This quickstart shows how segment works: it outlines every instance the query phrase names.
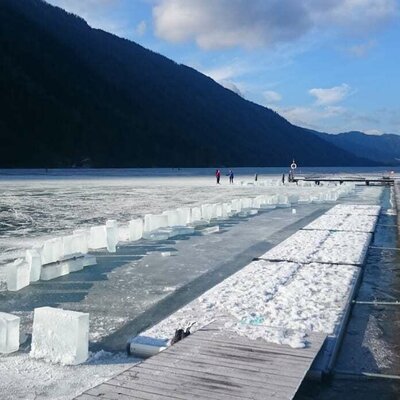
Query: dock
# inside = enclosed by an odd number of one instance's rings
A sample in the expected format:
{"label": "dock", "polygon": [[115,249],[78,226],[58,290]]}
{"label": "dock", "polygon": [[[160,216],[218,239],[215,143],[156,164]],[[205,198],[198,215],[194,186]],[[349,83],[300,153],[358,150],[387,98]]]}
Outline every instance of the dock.
{"label": "dock", "polygon": [[224,320],[218,320],[200,329],[191,335],[156,355],[126,370],[106,382],[88,390],[75,399],[80,400],[92,400],[96,398],[109,399],[140,399],[144,400],[167,399],[189,400],[194,399],[220,400],[235,399],[252,399],[256,400],[281,399],[289,400],[293,398],[325,341],[326,335],[321,333],[309,333],[306,348],[294,348],[284,345],[269,343],[263,340],[253,340],[235,333],[224,327]]}
{"label": "dock", "polygon": [[363,183],[368,186],[371,185],[389,186],[393,186],[395,181],[394,178],[386,177],[379,178],[365,177],[299,177],[297,178],[295,177],[291,180],[296,183],[301,181],[306,182],[312,182],[318,185],[322,182],[329,182],[342,184],[346,182]]}

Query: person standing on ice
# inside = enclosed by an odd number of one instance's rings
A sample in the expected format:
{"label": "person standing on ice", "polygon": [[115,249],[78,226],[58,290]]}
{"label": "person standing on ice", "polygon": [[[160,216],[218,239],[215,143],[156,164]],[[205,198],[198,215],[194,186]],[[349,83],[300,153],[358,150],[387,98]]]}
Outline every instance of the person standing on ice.
{"label": "person standing on ice", "polygon": [[219,169],[217,169],[215,174],[216,176],[217,185],[218,184],[220,184],[220,179],[221,173]]}
{"label": "person standing on ice", "polygon": [[234,174],[232,170],[230,168],[229,173],[229,183],[232,184],[233,184],[234,178]]}
{"label": "person standing on ice", "polygon": [[283,172],[282,179],[282,184],[286,183],[285,182],[285,175]]}

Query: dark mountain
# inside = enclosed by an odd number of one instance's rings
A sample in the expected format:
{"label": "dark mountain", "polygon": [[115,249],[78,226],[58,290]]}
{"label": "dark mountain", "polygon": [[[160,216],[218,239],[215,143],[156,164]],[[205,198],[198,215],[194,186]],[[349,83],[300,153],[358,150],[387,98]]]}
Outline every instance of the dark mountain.
{"label": "dark mountain", "polygon": [[268,166],[289,165],[293,157],[303,166],[350,165],[374,165],[372,161],[358,157],[335,146],[307,130],[294,126],[274,112],[244,99],[191,68],[176,63],[143,47],[100,30],[90,28],[84,20],[39,0],[0,0],[0,130],[1,134],[0,167],[51,167],[87,164],[97,167],[182,166]]}
{"label": "dark mountain", "polygon": [[382,165],[400,165],[400,136],[395,134],[371,135],[356,131],[349,132],[333,135],[323,133],[315,132],[319,137],[331,143],[336,146],[353,153],[357,156],[367,158],[376,162]]}

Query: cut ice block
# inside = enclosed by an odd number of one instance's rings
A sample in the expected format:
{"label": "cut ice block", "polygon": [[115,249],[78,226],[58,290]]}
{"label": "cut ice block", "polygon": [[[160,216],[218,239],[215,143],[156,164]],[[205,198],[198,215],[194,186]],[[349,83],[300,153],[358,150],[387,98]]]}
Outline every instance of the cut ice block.
{"label": "cut ice block", "polygon": [[163,257],[167,257],[171,256],[171,252],[169,251],[165,252],[161,252],[161,256]]}
{"label": "cut ice block", "polygon": [[40,279],[45,281],[50,280],[69,274],[69,273],[78,271],[83,269],[83,261],[84,257],[82,255],[81,257],[73,258],[65,260],[59,262],[46,265],[42,267],[41,275]]}
{"label": "cut ice block", "polygon": [[18,351],[19,347],[19,339],[20,321],[20,317],[8,313],[0,312],[0,353],[7,354]]}
{"label": "cut ice block", "polygon": [[127,223],[126,225],[120,226],[118,228],[118,242],[128,242],[130,239],[130,233],[129,226]]}
{"label": "cut ice block", "polygon": [[242,210],[245,209],[253,208],[252,207],[252,199],[250,198],[244,198],[242,199],[241,200],[241,206]]}
{"label": "cut ice block", "polygon": [[182,225],[181,222],[180,213],[176,210],[169,210],[163,212],[163,215],[167,215],[168,219],[168,226],[171,227]]}
{"label": "cut ice block", "polygon": [[28,263],[30,270],[30,282],[34,282],[39,280],[40,278],[41,270],[42,266],[41,257],[39,253],[36,249],[30,249],[26,251],[26,262]]}
{"label": "cut ice block", "polygon": [[199,207],[193,207],[191,210],[191,223],[200,222],[202,218],[201,208]]}
{"label": "cut ice block", "polygon": [[141,239],[143,235],[143,220],[141,219],[135,219],[130,221],[129,222],[129,240],[131,241],[135,241]]}
{"label": "cut ice block", "polygon": [[183,226],[189,224],[191,219],[191,209],[186,207],[182,208],[178,208],[176,211],[179,213],[180,224],[178,224]]}
{"label": "cut ice block", "polygon": [[286,208],[291,206],[290,202],[289,201],[288,196],[282,195],[278,195],[277,207],[280,208]]}
{"label": "cut ice block", "polygon": [[145,214],[144,225],[144,232],[149,232],[154,231],[160,228],[167,227],[168,225],[168,216],[166,215],[160,214],[156,215],[152,214],[147,214],[146,216]]}
{"label": "cut ice block", "polygon": [[84,362],[88,357],[89,314],[48,307],[43,307],[34,309],[34,315],[32,335],[32,344],[30,356],[34,358],[42,358],[48,361],[65,365],[76,365]]}
{"label": "cut ice block", "polygon": [[128,341],[128,354],[131,355],[142,358],[147,358],[157,354],[162,351],[168,347],[168,339],[157,339],[149,337],[143,336],[138,336],[133,338]]}
{"label": "cut ice block", "polygon": [[59,260],[63,255],[63,244],[62,239],[60,236],[59,238],[55,238],[47,240],[44,242],[43,247],[41,252],[42,264],[46,264],[55,262]]}
{"label": "cut ice block", "polygon": [[215,225],[217,226],[208,227],[201,230],[200,232],[202,235],[206,235],[214,233],[219,232],[219,225]]}
{"label": "cut ice block", "polygon": [[171,232],[169,231],[160,230],[156,230],[151,232],[146,232],[143,234],[143,238],[147,240],[155,241],[164,240],[168,240],[171,236],[170,237]]}
{"label": "cut ice block", "polygon": [[17,259],[12,263],[8,265],[7,270],[7,289],[10,291],[17,291],[29,285],[30,281],[30,267],[28,263],[23,259]]}
{"label": "cut ice block", "polygon": [[72,235],[62,237],[63,249],[63,256],[69,255],[71,254],[80,253],[84,254],[88,252],[88,246],[86,233],[83,232],[79,233],[75,233]]}
{"label": "cut ice block", "polygon": [[86,254],[83,258],[82,262],[83,266],[83,267],[92,266],[97,264],[97,261],[95,256],[90,254]]}
{"label": "cut ice block", "polygon": [[183,226],[178,226],[180,227],[175,227],[170,230],[170,234],[169,236],[170,238],[178,236],[186,235],[190,235],[194,233],[194,229],[193,227]]}
{"label": "cut ice block", "polygon": [[219,219],[223,217],[223,213],[222,204],[218,203],[216,204],[215,205],[215,218],[218,218]]}
{"label": "cut ice block", "polygon": [[235,199],[231,201],[231,205],[232,213],[236,214],[240,212],[242,208],[240,199]]}
{"label": "cut ice block", "polygon": [[201,211],[202,219],[208,221],[212,218],[212,205],[208,204],[205,204],[201,205]]}
{"label": "cut ice block", "polygon": [[90,230],[90,234],[88,246],[91,249],[97,249],[106,248],[107,246],[107,231],[106,226],[102,225],[104,226],[99,226],[91,227]]}
{"label": "cut ice block", "polygon": [[115,253],[116,251],[116,247],[118,243],[118,225],[116,220],[107,220],[106,222],[107,242],[107,250],[110,252]]}

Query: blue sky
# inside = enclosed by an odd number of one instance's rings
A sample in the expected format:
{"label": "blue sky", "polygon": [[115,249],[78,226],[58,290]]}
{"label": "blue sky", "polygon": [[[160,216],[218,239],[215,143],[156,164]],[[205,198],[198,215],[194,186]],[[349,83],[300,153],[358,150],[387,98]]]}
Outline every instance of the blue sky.
{"label": "blue sky", "polygon": [[370,134],[390,133],[400,134],[400,5],[398,0],[47,0],[51,3],[83,17],[90,25],[129,39],[181,63],[194,67],[247,99],[273,109],[295,124],[331,133],[360,130]]}

